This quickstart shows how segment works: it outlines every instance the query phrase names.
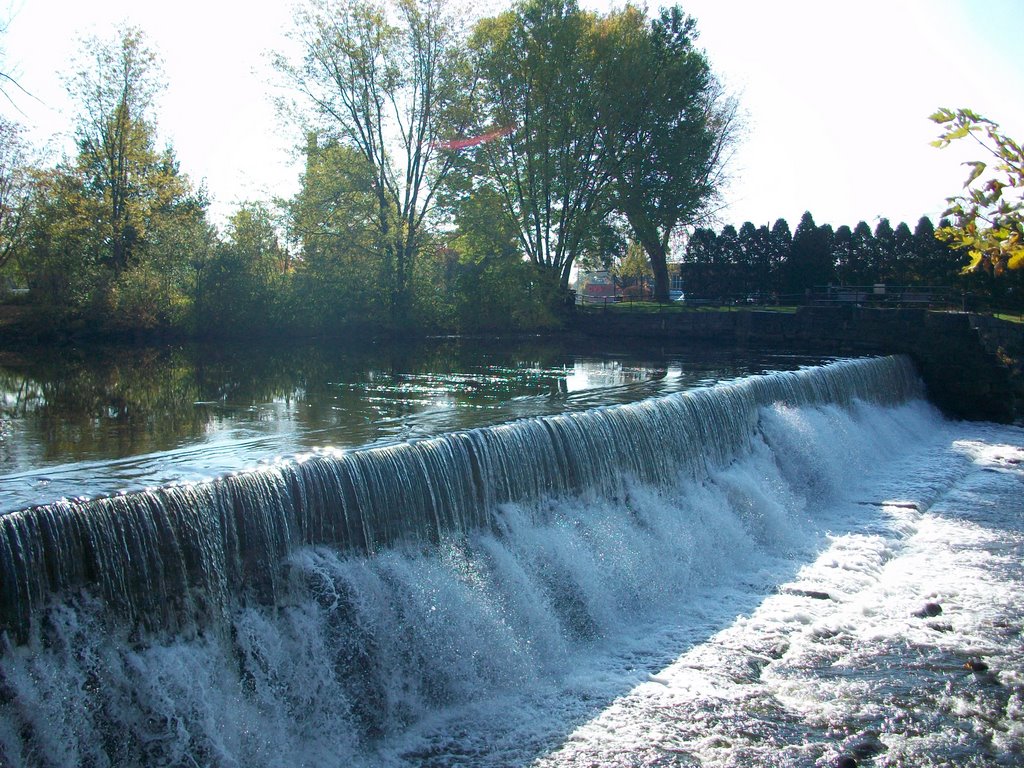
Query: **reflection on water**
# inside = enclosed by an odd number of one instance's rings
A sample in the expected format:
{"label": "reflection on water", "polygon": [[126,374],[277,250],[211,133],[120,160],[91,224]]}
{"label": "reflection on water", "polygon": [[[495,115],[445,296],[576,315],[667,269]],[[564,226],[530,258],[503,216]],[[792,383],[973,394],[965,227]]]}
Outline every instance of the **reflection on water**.
{"label": "reflection on water", "polygon": [[446,339],[423,344],[355,349],[332,346],[218,348],[186,347],[63,350],[0,358],[0,512],[67,497],[88,496],[213,476],[326,446],[349,448],[403,440],[530,416],[638,399],[757,372],[792,368],[818,359],[727,350],[588,349],[578,343],[537,340],[513,343]]}

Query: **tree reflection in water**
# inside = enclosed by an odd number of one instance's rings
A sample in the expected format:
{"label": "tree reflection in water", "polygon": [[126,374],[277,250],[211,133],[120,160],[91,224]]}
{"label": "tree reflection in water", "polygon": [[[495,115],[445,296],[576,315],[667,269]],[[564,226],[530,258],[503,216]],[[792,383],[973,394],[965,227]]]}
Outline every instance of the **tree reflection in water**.
{"label": "tree reflection in water", "polygon": [[411,438],[544,413],[630,399],[761,370],[790,368],[809,359],[735,351],[610,349],[568,340],[536,339],[517,341],[441,339],[427,343],[351,346],[332,344],[60,348],[0,354],[0,512],[51,501],[62,496],[94,495],[242,470],[259,462],[327,446],[350,447]]}

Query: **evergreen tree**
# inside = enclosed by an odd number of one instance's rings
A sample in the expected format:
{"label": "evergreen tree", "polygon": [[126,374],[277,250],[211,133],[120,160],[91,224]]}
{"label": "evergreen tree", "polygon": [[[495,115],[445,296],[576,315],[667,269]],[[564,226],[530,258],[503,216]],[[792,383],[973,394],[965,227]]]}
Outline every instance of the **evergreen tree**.
{"label": "evergreen tree", "polygon": [[792,251],[792,236],[787,220],[780,218],[774,222],[770,233],[769,256],[770,278],[769,289],[776,299],[780,299],[784,293],[783,274],[789,261]]}
{"label": "evergreen tree", "polygon": [[922,217],[918,222],[913,232],[914,272],[922,283],[933,286],[946,287],[957,285],[960,281],[960,272],[968,262],[967,255],[935,237],[936,229],[929,217]]}
{"label": "evergreen tree", "polygon": [[744,296],[751,294],[756,290],[757,276],[757,265],[759,261],[757,231],[752,222],[746,221],[740,228],[738,234],[739,255],[738,262],[738,276],[737,292]]}
{"label": "evergreen tree", "polygon": [[882,217],[876,226],[874,233],[874,247],[870,273],[874,282],[883,283],[893,283],[895,276],[895,268],[896,248],[895,233],[888,219]]}
{"label": "evergreen tree", "polygon": [[856,284],[851,280],[853,251],[853,234],[849,226],[843,224],[835,230],[832,240],[832,251],[835,264],[837,281],[842,285],[849,285]]}
{"label": "evergreen tree", "polygon": [[834,270],[831,251],[831,227],[820,228],[816,225],[810,212],[805,212],[793,236],[791,256],[786,269],[786,292],[792,295],[805,295],[815,287],[825,285],[834,280]]}
{"label": "evergreen tree", "polygon": [[712,296],[714,288],[713,274],[720,259],[719,252],[718,237],[714,231],[708,228],[696,228],[688,240],[682,271],[687,293],[695,297],[707,298]]}
{"label": "evergreen tree", "polygon": [[894,231],[893,244],[894,249],[893,258],[893,268],[892,272],[893,282],[899,285],[906,285],[912,282],[916,282],[916,276],[913,271],[913,236],[906,222],[901,222]]}
{"label": "evergreen tree", "polygon": [[853,230],[851,240],[851,248],[848,272],[847,285],[866,286],[876,282],[875,265],[876,258],[875,253],[876,248],[873,234],[869,225],[864,221],[860,221]]}

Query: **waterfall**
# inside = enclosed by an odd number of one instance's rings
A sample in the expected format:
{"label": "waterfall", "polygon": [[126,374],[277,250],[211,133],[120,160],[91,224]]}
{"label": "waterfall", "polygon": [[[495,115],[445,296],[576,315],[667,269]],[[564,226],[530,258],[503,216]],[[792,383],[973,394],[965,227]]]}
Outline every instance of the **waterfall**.
{"label": "waterfall", "polygon": [[0,516],[0,627],[15,643],[25,643],[49,603],[83,593],[101,601],[109,615],[140,631],[191,632],[221,622],[233,599],[260,605],[276,605],[287,586],[286,559],[298,549],[310,545],[369,555],[396,545],[425,548],[445,539],[499,526],[496,512],[505,502],[529,502],[585,493],[620,498],[628,481],[657,486],[684,476],[699,478],[749,445],[762,407],[781,401],[796,406],[823,404],[849,405],[856,399],[887,406],[921,395],[921,386],[910,362],[902,356],[841,361],[820,367],[754,377],[628,404],[524,420],[395,445],[342,452],[324,452],[201,483],[171,486],[91,500],[63,501]]}

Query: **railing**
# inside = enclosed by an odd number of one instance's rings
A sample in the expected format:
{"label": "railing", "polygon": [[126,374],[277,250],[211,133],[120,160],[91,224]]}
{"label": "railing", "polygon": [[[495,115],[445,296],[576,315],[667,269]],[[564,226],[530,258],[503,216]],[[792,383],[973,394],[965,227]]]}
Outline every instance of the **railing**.
{"label": "railing", "polygon": [[815,305],[849,305],[873,307],[902,308],[917,308],[955,310],[966,311],[968,295],[963,292],[955,290],[947,286],[890,285],[880,283],[866,286],[817,286],[810,294],[808,303]]}
{"label": "railing", "polygon": [[650,298],[624,294],[609,296],[577,296],[577,306],[584,310],[610,310],[616,307],[627,308],[643,308],[648,311],[675,311],[683,308],[723,310],[792,308],[800,306],[857,306],[881,308],[921,308],[934,310],[980,312],[992,313],[1001,311],[969,293],[946,286],[894,285],[875,284],[866,286],[819,286],[802,293],[784,294],[758,292],[712,296],[687,293],[664,304],[655,303]]}

